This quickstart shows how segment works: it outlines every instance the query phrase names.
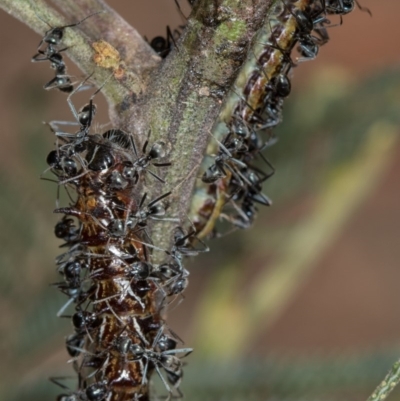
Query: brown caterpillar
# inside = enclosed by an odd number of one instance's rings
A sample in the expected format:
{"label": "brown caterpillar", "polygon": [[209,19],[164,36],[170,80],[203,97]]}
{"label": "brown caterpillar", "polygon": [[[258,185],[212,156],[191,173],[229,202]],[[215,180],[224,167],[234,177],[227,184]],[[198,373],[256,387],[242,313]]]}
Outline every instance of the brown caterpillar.
{"label": "brown caterpillar", "polygon": [[79,377],[79,389],[62,395],[57,400],[118,401],[137,399],[148,400],[150,375],[156,370],[168,392],[168,397],[180,395],[179,386],[182,375],[182,358],[193,350],[189,348],[177,349],[178,341],[168,329],[162,318],[162,313],[170,298],[179,294],[186,288],[188,274],[182,263],[188,236],[178,229],[172,249],[166,252],[165,263],[154,267],[151,262],[152,245],[146,230],[149,220],[162,223],[166,218],[167,205],[163,202],[169,193],[149,201],[145,192],[140,195],[139,189],[145,187],[145,175],[162,181],[152,169],[159,167],[167,167],[169,163],[156,163],[166,157],[165,143],[156,142],[148,150],[147,141],[139,153],[130,135],[118,129],[109,130],[101,134],[90,134],[96,108],[92,98],[81,110],[76,111],[70,98],[82,86],[84,81],[68,96],[68,102],[79,125],[79,132],[71,133],[59,130],[56,122],[50,124],[57,138],[58,147],[49,154],[47,161],[59,184],[76,193],[76,197],[68,207],[57,208],[55,212],[65,214],[55,229],[56,236],[64,241],[68,250],[57,259],[57,267],[65,282],[56,283],[60,290],[70,297],[62,312],[73,303],[76,309],[71,318],[75,332],[66,339],[66,346]]}

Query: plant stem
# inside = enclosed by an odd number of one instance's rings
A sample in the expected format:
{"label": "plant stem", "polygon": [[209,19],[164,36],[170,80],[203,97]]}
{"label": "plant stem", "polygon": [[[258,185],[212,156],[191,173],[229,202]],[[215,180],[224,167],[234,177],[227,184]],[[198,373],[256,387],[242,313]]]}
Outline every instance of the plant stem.
{"label": "plant stem", "polygon": [[[85,76],[92,74],[91,79],[98,87],[107,81],[107,83],[102,90],[110,106],[111,111],[110,115],[116,115],[114,109],[125,102],[127,97],[132,97],[132,94],[144,92],[144,82],[141,77],[137,72],[126,70],[123,79],[110,79],[110,70],[106,68],[97,68],[93,59],[95,52],[92,46],[92,41],[77,27],[65,30],[63,40],[63,45],[68,48],[66,52],[75,64],[84,72]],[[42,35],[52,27],[58,27],[67,25],[72,22],[66,21],[62,16],[49,6],[42,0],[35,0],[35,2],[24,0],[0,0],[0,7],[13,16],[18,19],[38,33]],[[98,19],[98,15],[91,17],[92,20]]]}
{"label": "plant stem", "polygon": [[104,39],[119,51],[126,64],[130,66],[134,72],[145,80],[149,75],[151,70],[157,67],[161,59],[137,31],[130,25],[114,10],[102,0],[52,0],[63,12],[71,21],[80,20],[98,10],[105,10],[106,12],[99,15],[94,19],[90,18],[79,28],[92,40]]}
{"label": "plant stem", "polygon": [[375,390],[371,396],[369,397],[367,401],[381,401],[385,400],[399,383],[400,381],[400,361],[397,361],[392,367],[391,369],[384,379]]}
{"label": "plant stem", "polygon": [[[169,211],[172,216],[178,216],[181,221],[185,220],[197,172],[204,154],[207,143],[211,137],[210,132],[221,107],[222,102],[240,67],[247,55],[251,39],[264,20],[271,1],[259,0],[224,0],[216,7],[214,0],[203,0],[197,4],[175,51],[170,55],[149,87],[147,102],[141,110],[141,114],[134,117],[136,121],[141,121],[142,125],[136,124],[137,132],[144,135],[151,129],[151,140],[163,140],[170,144],[172,150],[169,156],[172,166],[168,168],[164,177],[166,184],[156,183],[150,190],[149,199],[153,199],[168,191],[173,191]],[[171,236],[170,232],[177,224],[173,222],[164,222],[155,226],[153,232],[153,239],[162,249],[169,249]],[[159,261],[165,257],[164,252],[159,252]]]}

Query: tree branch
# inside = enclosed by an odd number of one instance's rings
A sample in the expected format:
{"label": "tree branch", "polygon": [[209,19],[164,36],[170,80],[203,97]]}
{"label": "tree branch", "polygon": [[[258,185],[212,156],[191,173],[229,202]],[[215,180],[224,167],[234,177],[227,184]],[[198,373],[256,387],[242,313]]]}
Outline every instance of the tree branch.
{"label": "tree branch", "polygon": [[66,17],[72,21],[79,20],[84,18],[97,10],[105,10],[106,12],[99,15],[94,19],[89,18],[80,28],[87,36],[93,40],[103,39],[109,43],[118,50],[125,63],[131,67],[133,71],[145,81],[153,69],[157,67],[161,59],[137,31],[121,17],[118,13],[102,0],[52,0],[64,13]]}
{"label": "tree branch", "polygon": [[[169,190],[174,190],[170,213],[184,220],[190,201],[193,185],[213,126],[225,95],[236,76],[248,52],[250,41],[263,22],[272,0],[199,0],[177,47],[159,69],[154,69],[158,61],[138,33],[101,0],[53,0],[69,17],[68,22],[42,0],[36,1],[34,6],[29,0],[0,0],[0,7],[42,34],[49,28],[38,16],[52,26],[62,26],[85,17],[102,7],[109,12],[91,17],[79,26],[66,30],[63,45],[68,46],[68,56],[87,74],[93,73],[93,80],[98,86],[104,83],[113,71],[115,76],[104,86],[103,91],[110,105],[110,115],[113,124],[137,135],[142,141],[151,129],[152,141],[163,140],[171,146],[170,160],[174,164],[167,170],[165,178],[166,184],[157,183],[148,189],[150,200]],[[154,242],[159,241],[160,247],[168,248],[172,223],[156,226]],[[111,52],[114,64],[101,63],[101,57]],[[95,52],[92,46],[96,46],[98,58],[94,61]],[[148,89],[146,83],[147,77],[151,77]],[[119,30],[126,32],[128,36],[123,37]]]}
{"label": "tree branch", "polygon": [[[97,19],[104,14],[99,14],[90,18],[81,25],[70,29],[66,29],[63,38],[63,43],[68,49],[66,52],[73,62],[84,72],[85,76],[92,74],[91,79],[98,87],[107,81],[102,91],[108,101],[110,108],[110,115],[113,123],[123,126],[127,107],[124,107],[128,99],[134,98],[145,91],[146,86],[141,74],[140,66],[133,71],[129,69],[124,61],[118,55],[119,74],[114,73],[114,79],[109,79],[113,69],[95,62],[94,58],[97,52],[93,48],[93,41],[85,35],[81,29],[90,19],[92,24],[96,24]],[[41,35],[52,27],[68,25],[72,21],[67,21],[58,13],[42,0],[35,0],[34,5],[31,1],[25,0],[0,0],[0,7],[10,14],[24,23]],[[91,13],[99,11],[99,7],[95,10],[91,9]],[[100,26],[104,26],[104,20],[102,20]],[[139,42],[144,43],[141,37]],[[119,18],[114,15],[112,19]],[[148,65],[143,69],[147,71]]]}
{"label": "tree branch", "polygon": [[[156,183],[149,191],[151,200],[168,191],[173,191],[169,213],[185,221],[197,172],[205,151],[212,127],[218,115],[223,100],[247,54],[252,37],[263,22],[269,7],[272,1],[258,0],[224,0],[216,7],[215,0],[204,0],[198,2],[175,51],[167,59],[149,88],[147,101],[141,109],[140,114],[132,116],[137,121],[136,130],[144,136],[151,129],[152,140],[162,140],[170,144],[172,150],[169,156],[172,166],[167,169],[164,179],[166,184]],[[171,237],[170,232],[177,223],[169,222],[153,226],[153,240],[160,248],[169,249]],[[153,257],[159,261],[166,257],[160,252]]]}

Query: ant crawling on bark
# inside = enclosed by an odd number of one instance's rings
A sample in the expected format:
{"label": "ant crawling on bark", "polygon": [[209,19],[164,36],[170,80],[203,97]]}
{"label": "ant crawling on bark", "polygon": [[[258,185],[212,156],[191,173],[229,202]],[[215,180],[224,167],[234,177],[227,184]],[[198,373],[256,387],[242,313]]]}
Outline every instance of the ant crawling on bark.
{"label": "ant crawling on bark", "polygon": [[[67,69],[61,53],[68,49],[67,47],[61,49],[58,47],[61,43],[64,35],[64,30],[67,28],[78,26],[87,19],[104,11],[100,11],[90,15],[75,23],[57,27],[53,27],[38,15],[38,18],[50,27],[50,29],[46,31],[38,46],[36,54],[32,58],[32,62],[50,61],[52,69],[56,70],[56,76],[44,85],[44,89],[48,90],[56,88],[63,92],[70,93],[73,91],[73,85],[70,78],[66,73]],[[43,43],[48,46],[43,47]]]}

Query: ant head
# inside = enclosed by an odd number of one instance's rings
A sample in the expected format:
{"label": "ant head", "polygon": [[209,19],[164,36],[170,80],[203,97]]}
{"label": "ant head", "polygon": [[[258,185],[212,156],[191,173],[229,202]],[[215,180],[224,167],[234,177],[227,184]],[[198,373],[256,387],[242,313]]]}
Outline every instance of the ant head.
{"label": "ant head", "polygon": [[164,37],[160,36],[158,36],[151,40],[150,45],[154,51],[158,54],[162,54],[164,51],[168,50],[167,47],[167,41]]}
{"label": "ant head", "polygon": [[78,167],[76,161],[72,158],[65,156],[54,150],[49,153],[46,160],[48,165],[57,173],[63,174],[69,177],[73,177],[77,175]]}
{"label": "ant head", "polygon": [[153,216],[157,217],[161,217],[164,216],[168,207],[165,202],[160,202],[156,204],[155,204],[150,207],[149,208],[149,213]]}
{"label": "ant head", "polygon": [[119,336],[115,341],[115,347],[118,352],[124,355],[128,354],[132,345],[132,341],[129,337],[125,336]]}
{"label": "ant head", "polygon": [[82,270],[82,266],[80,262],[78,261],[73,261],[64,265],[59,271],[60,273],[64,275],[67,281],[71,281],[75,280],[79,278]]}
{"label": "ant head", "polygon": [[354,10],[355,4],[354,0],[333,0],[332,2],[332,6],[336,9],[338,13],[345,14],[347,14]]}
{"label": "ant head", "polygon": [[88,401],[101,401],[105,400],[108,394],[109,393],[105,384],[103,383],[94,383],[87,387],[85,392]]}
{"label": "ant head", "polygon": [[141,261],[137,261],[130,265],[129,271],[129,275],[131,275],[136,278],[143,280],[147,279],[149,277],[151,270],[151,266],[149,263]]}
{"label": "ant head", "polygon": [[78,232],[78,228],[76,227],[74,219],[64,217],[61,221],[56,224],[55,229],[55,236],[58,238],[62,239],[67,242],[72,240],[76,237]]}
{"label": "ant head", "polygon": [[174,242],[176,246],[183,246],[188,242],[186,241],[196,233],[193,231],[188,234],[185,231],[182,227],[178,226],[179,227],[175,227],[174,232]]}
{"label": "ant head", "polygon": [[166,143],[162,141],[156,141],[152,146],[148,154],[148,156],[152,159],[163,158],[167,155],[168,151],[168,147]]}
{"label": "ant head", "polygon": [[172,262],[170,263],[165,263],[159,266],[158,269],[161,274],[162,277],[166,279],[168,279],[176,276],[179,272],[179,266],[177,265]]}
{"label": "ant head", "polygon": [[213,164],[205,171],[202,177],[202,181],[205,183],[210,184],[214,183],[219,179],[223,177],[223,175],[221,172],[221,171],[216,164]]}
{"label": "ant head", "polygon": [[100,322],[95,314],[91,312],[87,311],[76,311],[72,317],[72,323],[74,327],[77,331],[77,333],[82,333],[87,330],[89,331],[99,324]]}
{"label": "ant head", "polygon": [[116,190],[122,190],[126,188],[128,186],[129,182],[117,171],[112,171],[110,177],[108,178],[108,182],[111,189]]}
{"label": "ant head", "polygon": [[108,224],[107,228],[112,236],[118,237],[123,236],[126,234],[126,228],[123,220],[116,219],[118,220],[113,220]]}
{"label": "ant head", "polygon": [[44,37],[44,42],[45,42],[52,45],[57,45],[61,42],[63,35],[64,28],[60,27],[55,27],[57,28],[53,28],[46,32],[45,36]]}
{"label": "ant head", "polygon": [[145,352],[142,346],[138,344],[132,344],[130,347],[130,352],[132,353],[134,360],[138,360],[144,357]]}
{"label": "ant head", "polygon": [[175,349],[177,345],[177,341],[165,334],[162,334],[157,343],[157,347],[160,352],[162,352]]}

